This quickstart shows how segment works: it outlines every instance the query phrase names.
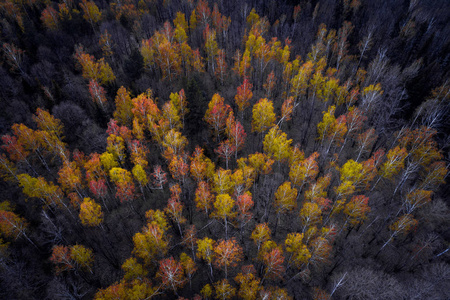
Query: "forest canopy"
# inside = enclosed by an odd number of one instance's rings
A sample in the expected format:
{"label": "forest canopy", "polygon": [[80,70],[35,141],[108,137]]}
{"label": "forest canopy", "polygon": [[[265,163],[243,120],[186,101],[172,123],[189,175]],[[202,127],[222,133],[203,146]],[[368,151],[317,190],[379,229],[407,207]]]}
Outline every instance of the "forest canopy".
{"label": "forest canopy", "polygon": [[75,1],[3,0],[0,4],[0,102],[0,298],[12,299],[449,299],[450,293],[448,184],[450,89],[449,73],[450,35],[448,2],[439,0],[391,1],[387,4],[376,0],[242,1],[173,0]]}

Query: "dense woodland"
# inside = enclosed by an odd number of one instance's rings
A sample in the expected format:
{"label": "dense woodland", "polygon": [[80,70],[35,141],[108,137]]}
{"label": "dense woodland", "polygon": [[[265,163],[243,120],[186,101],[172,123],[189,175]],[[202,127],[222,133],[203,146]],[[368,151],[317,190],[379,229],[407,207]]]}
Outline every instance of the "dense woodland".
{"label": "dense woodland", "polygon": [[449,233],[449,190],[445,183],[449,165],[450,61],[450,8],[446,0],[381,1],[377,0],[261,1],[153,0],[79,1],[1,0],[0,111],[0,299],[450,299]]}

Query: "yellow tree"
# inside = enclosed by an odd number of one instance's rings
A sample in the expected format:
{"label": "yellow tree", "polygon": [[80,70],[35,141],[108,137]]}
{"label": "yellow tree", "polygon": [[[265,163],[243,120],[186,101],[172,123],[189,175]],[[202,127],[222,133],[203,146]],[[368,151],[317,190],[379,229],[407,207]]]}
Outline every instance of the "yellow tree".
{"label": "yellow tree", "polygon": [[89,248],[86,247],[82,245],[74,245],[70,247],[70,257],[73,261],[76,266],[81,269],[85,269],[89,270],[91,274],[93,273],[92,269],[92,265],[94,261],[93,251]]}
{"label": "yellow tree", "polygon": [[281,185],[280,185],[275,193],[275,200],[274,204],[276,208],[277,214],[277,226],[281,215],[296,209],[297,205],[297,200],[296,202],[297,194],[297,189],[292,187],[290,182],[285,182]]}
{"label": "yellow tree", "polygon": [[275,115],[272,101],[264,98],[258,101],[253,107],[252,114],[253,112],[252,119],[252,131],[255,132],[261,133],[274,126],[275,124],[276,117]]}
{"label": "yellow tree", "polygon": [[300,233],[289,233],[286,238],[285,241],[286,252],[290,254],[288,261],[288,265],[293,264],[297,269],[301,269],[302,266],[307,265],[308,261],[311,256],[311,254],[303,240],[304,234]]}
{"label": "yellow tree", "polygon": [[213,217],[220,218],[218,219],[223,219],[225,228],[225,235],[227,239],[228,237],[228,222],[236,216],[236,212],[234,211],[235,201],[227,194],[220,194],[216,196],[216,199],[214,203],[214,207],[215,209],[211,215]]}
{"label": "yellow tree", "polygon": [[255,228],[252,232],[251,237],[254,242],[257,246],[257,252],[259,252],[261,245],[270,239],[271,234],[271,230],[268,225],[267,223],[259,223],[261,224],[257,224]]}
{"label": "yellow tree", "polygon": [[265,153],[269,156],[273,158],[280,165],[281,161],[287,161],[289,158],[292,151],[291,145],[292,139],[287,140],[287,135],[282,131],[276,125],[269,130],[269,131],[265,136],[263,142],[263,148]]}
{"label": "yellow tree", "polygon": [[305,202],[301,210],[300,211],[300,217],[302,221],[303,227],[302,232],[304,233],[308,227],[310,227],[322,221],[322,212],[317,203],[309,202]]}
{"label": "yellow tree", "polygon": [[90,23],[93,29],[94,29],[94,25],[100,21],[102,17],[102,14],[99,9],[97,5],[92,1],[83,0],[80,4],[81,8],[82,8],[84,13],[83,18]]}
{"label": "yellow tree", "polygon": [[214,251],[213,253],[215,241],[207,237],[204,238],[199,240],[197,240],[197,251],[196,255],[199,259],[203,259],[209,265],[210,269],[210,273],[211,279],[213,276],[212,263],[214,256]]}
{"label": "yellow tree", "polygon": [[80,206],[80,212],[79,216],[81,221],[84,226],[93,227],[101,225],[103,221],[103,213],[99,204],[95,203],[95,201],[89,198],[84,198],[84,199]]}

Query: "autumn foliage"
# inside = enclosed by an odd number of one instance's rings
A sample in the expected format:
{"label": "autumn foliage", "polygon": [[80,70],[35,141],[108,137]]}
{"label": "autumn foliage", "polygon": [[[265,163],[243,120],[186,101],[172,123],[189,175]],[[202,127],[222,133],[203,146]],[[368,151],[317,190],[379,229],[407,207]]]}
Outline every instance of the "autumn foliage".
{"label": "autumn foliage", "polygon": [[[438,14],[420,0],[400,5],[372,5],[374,1],[305,1],[295,6],[289,1],[131,1],[3,1],[0,5],[2,28],[0,97],[5,100],[0,115],[1,130],[0,161],[1,194],[0,211],[0,295],[9,299],[250,299],[447,299],[448,238],[445,232],[448,214],[444,185],[448,178],[448,143],[449,85],[445,78],[445,45],[444,10]],[[426,99],[421,98],[439,83]]]}

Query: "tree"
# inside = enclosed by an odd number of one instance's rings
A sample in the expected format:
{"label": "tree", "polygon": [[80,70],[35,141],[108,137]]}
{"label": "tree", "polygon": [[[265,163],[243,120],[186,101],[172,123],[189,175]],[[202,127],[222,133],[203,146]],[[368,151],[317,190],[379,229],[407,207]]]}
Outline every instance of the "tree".
{"label": "tree", "polygon": [[169,166],[169,170],[173,178],[181,182],[184,182],[186,177],[188,174],[189,170],[189,166],[181,156],[174,156],[170,162]]}
{"label": "tree", "polygon": [[98,226],[103,222],[103,213],[99,204],[95,203],[95,201],[89,198],[84,198],[84,199],[80,206],[80,212],[79,216],[82,223],[85,226],[91,227]]}
{"label": "tree", "polygon": [[106,92],[103,87],[100,86],[97,81],[96,81],[92,79],[89,82],[89,86],[88,84],[90,94],[93,101],[95,103],[99,105],[104,112],[105,110],[105,104],[107,101],[106,96]]}
{"label": "tree", "polygon": [[263,283],[265,278],[276,280],[274,279],[282,279],[285,272],[285,267],[283,266],[284,262],[284,258],[282,249],[277,246],[263,254],[263,262],[265,266],[265,270],[264,275],[261,281]]}
{"label": "tree", "polygon": [[195,246],[198,239],[197,238],[197,231],[195,227],[195,225],[190,225],[186,230],[184,238],[182,242],[182,244],[189,248],[192,252],[192,256],[194,259],[195,262]]}
{"label": "tree", "polygon": [[297,200],[296,202],[298,192],[296,188],[291,187],[291,182],[285,182],[281,185],[280,185],[275,193],[275,201],[274,203],[276,208],[277,214],[277,222],[278,222],[280,215],[291,211],[297,208],[297,204]]}
{"label": "tree", "polygon": [[253,96],[252,90],[253,86],[250,82],[247,77],[244,77],[243,83],[237,88],[237,92],[234,98],[239,110],[242,114],[245,109],[250,106],[250,101]]}
{"label": "tree", "polygon": [[219,79],[222,85],[224,84],[225,77],[227,73],[227,68],[228,66],[226,62],[226,55],[224,50],[223,49],[219,49],[217,53],[216,59],[216,63],[215,74],[216,78]]}
{"label": "tree", "polygon": [[389,179],[396,175],[400,172],[400,170],[404,168],[404,161],[407,155],[406,149],[405,149],[398,146],[394,148],[390,150],[389,150],[386,156],[387,157],[387,161],[381,165],[379,172],[382,177]]}
{"label": "tree", "polygon": [[197,240],[197,251],[196,255],[199,259],[203,259],[209,265],[210,269],[210,273],[211,279],[213,276],[212,263],[214,256],[214,251],[213,253],[215,241],[207,237],[204,238],[199,240]]}
{"label": "tree", "polygon": [[347,216],[347,220],[352,226],[356,226],[357,225],[366,219],[367,219],[367,215],[370,211],[370,207],[368,205],[369,198],[363,195],[359,195],[357,196],[353,196],[351,200],[345,205],[344,212]]}
{"label": "tree", "polygon": [[231,299],[235,296],[236,292],[236,289],[230,285],[227,279],[222,279],[214,284],[215,292],[215,298],[218,299],[224,300]]}
{"label": "tree", "polygon": [[224,105],[224,98],[217,93],[212,96],[212,98],[208,105],[208,108],[205,114],[204,120],[212,127],[215,136],[219,136],[220,133],[225,129],[226,123],[227,118],[231,109],[229,105]]}
{"label": "tree", "polygon": [[183,205],[180,200],[180,196],[179,195],[181,191],[181,189],[178,184],[171,187],[171,193],[172,193],[171,197],[168,201],[166,208],[164,210],[166,213],[177,225],[181,236],[183,235],[181,227],[181,224],[185,223],[186,219],[182,216]]}
{"label": "tree", "polygon": [[236,216],[236,212],[234,211],[235,201],[227,194],[220,194],[216,196],[216,201],[215,199],[214,206],[215,209],[211,216],[221,219],[223,219],[225,228],[225,235],[227,239],[228,237],[228,222]]}
{"label": "tree", "polygon": [[92,275],[92,269],[92,265],[94,260],[93,251],[89,248],[84,247],[86,246],[80,245],[74,245],[70,247],[70,257],[76,266],[77,266],[81,269],[85,269],[89,270]]}
{"label": "tree", "polygon": [[329,257],[331,253],[332,247],[329,240],[323,237],[320,236],[315,238],[315,239],[311,241],[310,246],[311,257],[309,261],[310,264],[316,267],[318,267],[329,262]]}
{"label": "tree", "polygon": [[183,252],[180,256],[180,262],[183,268],[185,274],[188,278],[191,287],[191,281],[194,274],[197,270],[194,260],[185,253]]}
{"label": "tree", "polygon": [[407,194],[403,204],[405,208],[406,214],[410,214],[415,210],[430,202],[431,202],[431,198],[433,193],[432,191],[420,190],[421,189],[416,189],[411,191]]}
{"label": "tree", "polygon": [[83,10],[84,13],[83,18],[91,24],[92,28],[94,28],[94,25],[100,21],[102,17],[102,15],[97,6],[93,1],[82,0],[81,4],[80,5]]}
{"label": "tree", "polygon": [[290,256],[288,260],[288,264],[293,263],[297,269],[301,269],[302,266],[307,265],[309,258],[310,260],[311,254],[303,240],[304,234],[298,233],[289,233],[286,238],[285,241],[286,252],[290,253]]}
{"label": "tree", "polygon": [[[25,219],[19,216],[11,211],[1,209],[0,212],[0,233],[5,236],[16,239],[22,235],[34,245],[34,243],[30,240],[25,231],[27,226]],[[0,204],[5,204],[4,202]],[[7,202],[6,203],[9,206]]]}
{"label": "tree", "polygon": [[275,75],[274,71],[271,71],[267,77],[266,81],[263,85],[263,87],[266,92],[266,96],[267,98],[271,98],[272,97],[272,93],[275,87],[277,79]]}
{"label": "tree", "polygon": [[206,215],[208,215],[208,211],[211,209],[213,201],[213,196],[210,190],[210,187],[208,183],[204,181],[200,181],[196,190],[195,195],[195,200],[196,206],[199,211],[204,210]]}
{"label": "tree", "polygon": [[287,135],[279,129],[277,125],[276,125],[269,130],[269,131],[265,136],[263,142],[263,148],[265,153],[269,156],[275,159],[280,165],[280,162],[288,160],[292,151],[291,148],[292,139],[287,140]]}
{"label": "tree", "polygon": [[50,6],[47,6],[42,12],[40,18],[45,27],[49,29],[50,30],[56,30],[58,27],[59,23],[58,14],[56,10]]}
{"label": "tree", "polygon": [[236,202],[238,217],[240,224],[241,232],[244,225],[251,220],[253,213],[249,210],[251,210],[254,204],[251,193],[247,191],[243,194],[238,196]]}
{"label": "tree", "polygon": [[418,222],[411,214],[406,214],[402,216],[401,216],[392,224],[391,224],[389,228],[392,232],[391,236],[389,238],[383,245],[380,249],[380,251],[390,243],[396,236],[401,235],[405,235],[412,229],[417,226]]}
{"label": "tree", "polygon": [[358,155],[356,159],[357,162],[363,153],[368,151],[368,149],[372,148],[373,144],[374,144],[378,137],[375,132],[376,131],[372,128],[371,128],[362,133],[357,136],[357,141],[359,152],[358,150]]}
{"label": "tree", "polygon": [[58,274],[65,271],[69,271],[73,269],[74,267],[73,263],[70,257],[70,249],[69,247],[60,245],[61,246],[53,246],[52,250],[52,254],[50,258],[50,261],[56,265],[56,273]]}
{"label": "tree", "polygon": [[148,272],[146,268],[138,262],[136,258],[132,257],[129,257],[122,265],[122,269],[125,273],[124,278],[125,280],[130,281],[136,279],[141,280],[145,278],[147,276]]}
{"label": "tree", "polygon": [[292,183],[300,187],[300,191],[305,183],[310,180],[314,180],[317,175],[319,171],[319,167],[316,160],[319,155],[317,152],[313,152],[307,159],[291,164],[290,168],[289,177]]}
{"label": "tree", "polygon": [[151,174],[153,178],[153,183],[156,187],[158,189],[162,189],[164,184],[167,182],[167,173],[163,171],[160,165],[156,165],[155,167],[154,165],[154,172]]}
{"label": "tree", "polygon": [[240,273],[234,278],[237,283],[239,283],[240,287],[237,294],[240,299],[249,300],[254,300],[257,298],[258,292],[260,288],[260,279],[255,276],[256,271],[252,265],[248,266],[242,266],[242,272]]}
{"label": "tree", "polygon": [[251,237],[254,242],[257,246],[258,253],[262,244],[270,239],[271,234],[271,230],[268,225],[267,223],[259,223],[261,224],[257,224],[255,228],[252,232]]}
{"label": "tree", "polygon": [[258,101],[253,107],[252,114],[253,112],[252,123],[252,131],[255,132],[261,133],[274,126],[275,124],[275,115],[272,101],[264,98]]}
{"label": "tree", "polygon": [[191,158],[190,172],[192,177],[198,182],[203,180],[206,178],[211,179],[214,175],[214,171],[215,167],[211,160],[203,154],[204,150],[198,146],[196,146]]}
{"label": "tree", "polygon": [[[150,222],[143,228],[142,233],[140,232],[136,233],[133,237],[133,241],[134,245],[133,254],[142,259],[147,266],[149,266],[155,263],[157,258],[166,254],[168,250],[169,238],[167,234],[165,234],[165,228],[156,222]],[[166,223],[165,217],[160,220]]]}
{"label": "tree", "polygon": [[303,232],[304,233],[308,227],[314,226],[316,224],[322,221],[322,212],[317,203],[309,202],[305,202],[300,212],[300,217],[302,221],[303,227],[302,233]]}
{"label": "tree", "polygon": [[[115,103],[116,109],[113,115],[115,120],[120,124],[126,126],[134,125],[133,115],[132,111],[133,107],[133,103],[131,99],[130,93],[125,87],[121,86],[118,90],[115,99]],[[138,122],[137,118],[135,122]]]}
{"label": "tree", "polygon": [[234,148],[235,156],[236,161],[237,159],[237,155],[238,151],[242,150],[245,144],[246,134],[243,126],[240,122],[235,120],[234,115],[232,111],[230,111],[229,115],[226,121],[226,132],[227,136]]}
{"label": "tree", "polygon": [[156,274],[156,277],[161,279],[162,284],[164,288],[170,287],[176,294],[177,289],[182,287],[185,283],[185,279],[183,275],[183,268],[180,262],[176,261],[173,257],[169,257],[171,258],[161,260],[159,263],[159,268]]}
{"label": "tree", "polygon": [[217,193],[220,194],[229,194],[232,192],[233,188],[233,183],[231,179],[231,170],[225,170],[221,168],[216,171],[213,178],[214,186],[213,190]]}
{"label": "tree", "polygon": [[214,150],[218,155],[226,160],[226,169],[228,169],[228,163],[230,158],[233,154],[237,152],[235,147],[233,143],[229,140],[227,140],[220,143],[218,148]]}
{"label": "tree", "polygon": [[205,42],[205,51],[207,55],[209,70],[210,70],[213,75],[215,71],[215,59],[218,49],[218,47],[216,39],[216,32],[215,30],[210,28],[208,23],[206,26],[204,30],[203,35]]}
{"label": "tree", "polygon": [[214,248],[214,252],[215,258],[214,262],[215,266],[219,268],[224,267],[225,274],[225,278],[227,278],[228,271],[228,267],[236,267],[238,263],[242,258],[243,254],[242,249],[233,237],[232,239],[228,240],[219,240],[216,244]]}
{"label": "tree", "polygon": [[65,161],[58,173],[58,181],[61,187],[67,192],[76,191],[80,194],[79,189],[82,188],[82,181],[81,172],[79,168],[77,167],[75,162]]}
{"label": "tree", "polygon": [[109,173],[111,179],[116,185],[116,197],[120,199],[121,202],[130,201],[135,198],[135,186],[132,179],[132,173],[125,169],[115,167],[110,170]]}

